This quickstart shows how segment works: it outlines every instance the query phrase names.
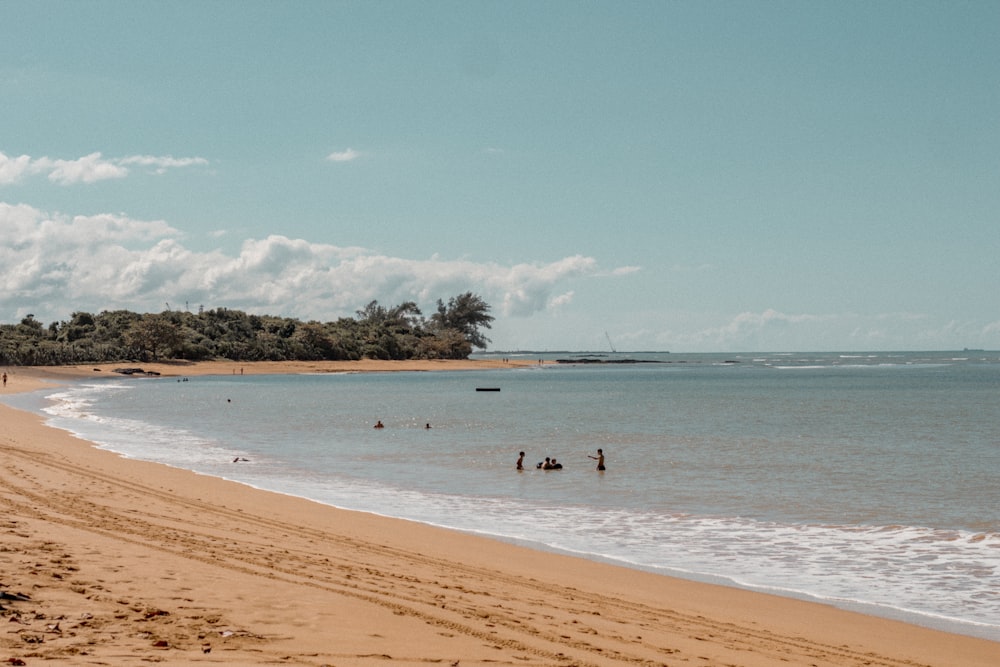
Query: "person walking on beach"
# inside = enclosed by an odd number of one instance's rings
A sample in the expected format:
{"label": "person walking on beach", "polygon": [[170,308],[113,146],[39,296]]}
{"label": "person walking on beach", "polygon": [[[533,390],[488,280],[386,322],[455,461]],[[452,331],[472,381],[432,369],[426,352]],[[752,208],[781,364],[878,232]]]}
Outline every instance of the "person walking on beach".
{"label": "person walking on beach", "polygon": [[2,376],[2,379],[3,387],[6,387],[7,381],[7,375],[5,371]]}
{"label": "person walking on beach", "polygon": [[599,448],[597,451],[597,457],[589,455],[587,457],[597,461],[596,471],[605,471],[605,466],[603,450]]}
{"label": "person walking on beach", "polygon": [[518,458],[516,462],[516,469],[520,471],[523,470],[523,463],[525,452],[521,451]]}

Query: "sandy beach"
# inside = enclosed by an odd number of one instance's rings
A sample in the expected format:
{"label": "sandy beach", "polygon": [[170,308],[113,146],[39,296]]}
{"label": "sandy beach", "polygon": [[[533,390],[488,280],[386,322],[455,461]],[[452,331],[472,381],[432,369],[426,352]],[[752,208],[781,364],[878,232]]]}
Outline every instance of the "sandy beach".
{"label": "sandy beach", "polygon": [[[677,579],[530,549],[424,525],[338,509],[164,466],[125,459],[43,424],[38,416],[0,406],[0,596],[0,664],[138,665],[153,662],[365,666],[642,665],[771,666],[987,667],[1000,663],[999,644],[836,609],[829,606]],[[498,360],[462,362],[409,362],[136,364],[144,370],[173,375],[447,370],[510,367]],[[7,392],[32,390],[62,379],[107,375],[121,364],[39,369],[8,368]]]}

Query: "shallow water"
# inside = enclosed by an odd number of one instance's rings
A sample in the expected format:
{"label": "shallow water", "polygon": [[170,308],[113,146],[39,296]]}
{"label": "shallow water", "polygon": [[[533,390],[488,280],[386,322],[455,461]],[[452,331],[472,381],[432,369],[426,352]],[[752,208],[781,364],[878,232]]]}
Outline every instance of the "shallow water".
{"label": "shallow water", "polygon": [[[879,353],[855,355],[634,355],[662,363],[558,365],[495,371],[139,379],[119,378],[87,381],[32,397],[12,397],[6,402],[48,413],[51,423],[130,457],[153,460],[335,505],[475,532],[657,571],[832,602],[841,606],[1000,640],[1000,357],[994,353]],[[533,468],[544,456],[556,456],[566,468],[547,472]],[[590,458],[600,446],[607,453],[607,472],[597,473]],[[513,470],[518,450],[527,451],[528,470]],[[482,386],[499,387],[500,392],[476,392]]]}

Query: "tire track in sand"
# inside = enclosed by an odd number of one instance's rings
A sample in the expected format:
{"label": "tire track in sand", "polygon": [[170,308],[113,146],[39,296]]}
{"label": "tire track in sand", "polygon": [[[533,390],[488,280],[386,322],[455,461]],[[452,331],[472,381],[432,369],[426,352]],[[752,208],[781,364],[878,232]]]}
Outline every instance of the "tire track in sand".
{"label": "tire track in sand", "polygon": [[[15,447],[3,447],[4,453],[78,477],[82,492],[29,488],[31,480],[7,476],[0,485],[11,493],[3,500],[21,513],[227,569],[365,601],[419,619],[440,631],[460,634],[557,664],[592,665],[739,664],[739,655],[748,651],[769,653],[776,660],[819,665],[870,665],[876,667],[919,667],[915,663],[740,625],[683,613],[666,606],[653,606],[463,563],[458,559],[445,559],[232,509],[76,466]],[[637,633],[645,629],[667,630],[682,640],[673,646],[657,646]],[[574,620],[561,625],[546,609],[570,609]],[[267,539],[275,534],[288,536],[279,547]],[[169,508],[178,504],[186,510],[171,515]],[[18,504],[10,496],[28,499]]]}

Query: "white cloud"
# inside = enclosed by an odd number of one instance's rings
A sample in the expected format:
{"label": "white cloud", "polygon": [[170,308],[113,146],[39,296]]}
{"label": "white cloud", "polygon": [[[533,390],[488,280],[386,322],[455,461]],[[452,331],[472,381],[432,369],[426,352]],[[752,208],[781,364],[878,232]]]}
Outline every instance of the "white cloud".
{"label": "white cloud", "polygon": [[73,312],[124,308],[137,311],[160,311],[165,302],[236,308],[254,312],[322,320],[348,316],[374,298],[387,305],[413,300],[424,308],[469,289],[498,307],[497,316],[525,316],[569,303],[573,293],[564,287],[572,278],[597,274],[594,258],[575,256],[548,263],[505,265],[439,258],[411,259],[377,254],[363,248],[335,246],[277,235],[246,240],[234,256],[219,251],[197,252],[184,246],[179,232],[162,221],[141,221],[118,215],[74,216],[47,213],[26,205],[0,205],[0,321],[15,321],[28,312],[45,321],[65,319]]}
{"label": "white cloud", "polygon": [[117,163],[121,165],[135,165],[155,167],[155,173],[160,174],[164,173],[171,168],[181,168],[193,166],[204,166],[209,164],[208,160],[200,157],[180,158],[175,158],[171,156],[160,156],[136,155],[119,159]]}
{"label": "white cloud", "polygon": [[613,269],[610,273],[610,275],[615,276],[621,276],[633,274],[642,271],[641,267],[637,266],[624,266]]}
{"label": "white cloud", "polygon": [[30,167],[31,161],[30,156],[24,155],[14,158],[9,157],[0,151],[0,185],[17,183]]}
{"label": "white cloud", "polygon": [[32,158],[26,155],[11,158],[0,152],[0,185],[18,183],[25,175],[38,174],[45,174],[49,180],[60,185],[71,185],[79,183],[92,183],[105,180],[125,178],[129,173],[128,166],[135,165],[155,167],[155,172],[161,174],[170,168],[180,168],[198,165],[208,165],[208,160],[199,157],[185,158],[175,158],[171,156],[152,156],[140,155],[106,159],[99,151],[76,159],[53,159],[48,157]]}
{"label": "white cloud", "polygon": [[361,153],[351,148],[347,148],[346,150],[330,153],[326,159],[333,162],[349,162],[361,157]]}
{"label": "white cloud", "polygon": [[575,295],[575,291],[569,291],[567,292],[556,296],[549,300],[549,305],[550,309],[555,309],[570,303]]}
{"label": "white cloud", "polygon": [[54,160],[44,157],[33,161],[31,165],[31,171],[35,173],[48,173],[48,179],[63,186],[80,182],[87,183],[116,178],[124,178],[128,173],[128,169],[124,167],[103,159],[99,151],[74,160]]}
{"label": "white cloud", "polygon": [[501,314],[508,316],[526,316],[545,309],[549,304],[551,290],[557,284],[568,278],[597,273],[596,259],[576,255],[548,264],[520,264],[491,274],[490,280],[502,295]]}

